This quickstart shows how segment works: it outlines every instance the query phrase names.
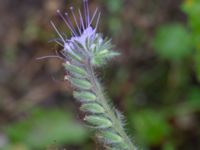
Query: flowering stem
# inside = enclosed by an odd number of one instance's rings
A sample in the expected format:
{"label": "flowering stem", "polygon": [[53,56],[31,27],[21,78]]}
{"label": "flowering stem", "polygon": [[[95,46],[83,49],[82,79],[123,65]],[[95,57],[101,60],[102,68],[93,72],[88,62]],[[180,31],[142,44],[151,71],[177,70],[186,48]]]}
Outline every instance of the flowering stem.
{"label": "flowering stem", "polygon": [[[106,38],[104,39],[102,35],[96,32],[99,21],[100,16],[100,12],[95,11],[91,19],[90,14],[88,8],[88,0],[83,0],[84,8],[84,18],[79,9],[79,24],[74,14],[73,8],[71,7],[72,14],[75,22],[78,29],[74,28],[71,20],[66,12],[64,17],[59,10],[57,11],[59,15],[64,21],[70,30],[72,35],[72,37],[66,40],[61,33],[57,29],[55,25],[51,22],[52,25],[60,38],[55,41],[58,43],[62,42],[63,49],[60,53],[63,60],[65,61],[64,66],[66,70],[66,74],[65,79],[70,82],[74,89],[73,94],[75,99],[79,101],[81,105],[80,109],[85,115],[83,120],[95,130],[97,134],[97,138],[107,149],[112,150],[136,150],[136,148],[131,141],[127,135],[124,130],[122,116],[120,112],[110,106],[107,99],[104,95],[103,90],[98,80],[95,75],[94,68],[103,66],[111,59],[119,54],[111,49],[113,48],[110,40]],[[93,19],[97,16],[95,29],[92,25]]]}
{"label": "flowering stem", "polygon": [[104,95],[100,84],[95,75],[94,70],[91,64],[89,62],[87,66],[87,69],[88,73],[90,76],[90,80],[93,86],[93,88],[96,94],[97,98],[104,108],[105,109],[105,113],[107,113],[107,116],[111,119],[113,124],[113,129],[114,127],[115,131],[118,131],[119,135],[123,138],[124,142],[128,145],[127,149],[130,150],[136,150],[136,146],[133,145],[133,144],[127,135],[123,128],[123,126],[112,110],[113,110],[109,105]]}

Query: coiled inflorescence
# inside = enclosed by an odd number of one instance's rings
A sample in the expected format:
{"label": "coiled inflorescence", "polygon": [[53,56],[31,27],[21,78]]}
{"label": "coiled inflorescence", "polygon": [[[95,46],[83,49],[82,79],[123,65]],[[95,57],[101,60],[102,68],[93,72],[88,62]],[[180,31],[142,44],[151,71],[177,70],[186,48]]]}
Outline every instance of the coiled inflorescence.
{"label": "coiled inflorescence", "polygon": [[[88,0],[83,0],[84,8],[84,12],[83,16],[81,12],[82,11],[78,10],[78,19],[76,16],[73,7],[70,7],[71,13],[76,26],[73,26],[72,22],[66,12],[64,16],[58,9],[58,13],[64,21],[70,30],[72,35],[71,39],[65,39],[62,34],[58,31],[53,22],[50,22],[58,34],[60,38],[55,41],[64,47],[62,51],[61,50],[62,57],[64,60],[64,67],[66,70],[66,74],[65,79],[69,81],[74,88],[73,95],[81,104],[80,110],[85,114],[84,120],[87,124],[95,129],[97,133],[97,138],[103,143],[106,148],[116,150],[132,150],[136,149],[132,144],[128,137],[124,131],[123,126],[121,120],[121,115],[115,110],[110,107],[104,95],[101,87],[94,73],[94,67],[99,67],[106,63],[106,61],[119,54],[111,50],[112,46],[109,39],[103,39],[102,35],[96,32],[97,30],[100,14],[97,9],[96,9],[91,18],[88,6]],[[94,27],[91,25],[96,21]]]}

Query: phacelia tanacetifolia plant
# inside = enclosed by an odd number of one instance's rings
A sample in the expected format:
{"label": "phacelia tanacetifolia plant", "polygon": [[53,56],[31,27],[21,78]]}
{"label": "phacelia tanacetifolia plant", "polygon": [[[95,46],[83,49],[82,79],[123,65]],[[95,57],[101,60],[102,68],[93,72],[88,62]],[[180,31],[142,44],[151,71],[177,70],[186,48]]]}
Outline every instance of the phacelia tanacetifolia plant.
{"label": "phacelia tanacetifolia plant", "polygon": [[109,39],[104,39],[100,33],[97,33],[97,29],[100,17],[100,13],[97,8],[92,15],[90,13],[87,0],[83,0],[84,12],[82,13],[79,8],[78,13],[78,17],[75,15],[74,8],[70,6],[70,11],[73,18],[74,26],[68,15],[68,13],[62,14],[59,10],[57,11],[59,15],[63,20],[71,32],[71,38],[66,39],[57,29],[53,22],[50,22],[59,36],[59,38],[55,40],[58,44],[62,45],[63,49],[61,52],[61,56],[64,61],[63,65],[65,69],[66,73],[65,79],[69,81],[74,89],[73,94],[75,99],[81,103],[80,109],[84,115],[84,122],[95,130],[97,139],[102,143],[104,147],[110,150],[136,150],[136,148],[131,141],[125,132],[123,125],[122,116],[117,110],[110,106],[108,101],[104,94],[103,90],[95,74],[94,69],[101,66],[106,64],[113,57],[119,54],[116,52],[112,51],[112,46]]}

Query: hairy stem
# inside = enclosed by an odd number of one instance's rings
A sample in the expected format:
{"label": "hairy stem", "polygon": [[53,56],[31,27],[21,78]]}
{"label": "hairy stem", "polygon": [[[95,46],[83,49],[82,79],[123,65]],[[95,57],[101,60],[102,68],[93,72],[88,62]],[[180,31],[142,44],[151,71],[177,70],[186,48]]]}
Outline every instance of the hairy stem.
{"label": "hairy stem", "polygon": [[89,76],[90,74],[90,82],[92,83],[94,91],[96,95],[99,100],[99,101],[105,110],[105,112],[107,115],[111,120],[113,124],[113,128],[114,128],[116,132],[117,130],[119,134],[123,139],[128,146],[128,149],[131,150],[135,150],[137,149],[136,146],[134,146],[130,139],[124,130],[123,126],[120,121],[119,119],[113,111],[115,111],[108,103],[108,101],[105,97],[103,91],[99,82],[95,75],[94,70],[89,61],[87,66],[86,64],[87,68],[86,66]]}
{"label": "hairy stem", "polygon": [[71,8],[73,17],[76,24],[78,28],[78,32],[73,25],[67,12],[65,18],[58,9],[58,13],[63,20],[71,31],[72,37],[66,40],[61,33],[57,29],[55,25],[51,22],[53,27],[59,36],[60,38],[55,41],[59,43],[62,42],[63,50],[59,53],[65,62],[63,64],[65,68],[66,72],[65,79],[69,81],[74,88],[73,94],[75,99],[81,103],[80,110],[85,114],[84,119],[85,123],[92,127],[96,132],[97,139],[102,143],[104,147],[110,150],[136,150],[136,148],[131,141],[127,135],[125,131],[123,126],[122,115],[115,109],[110,106],[108,100],[104,95],[102,87],[96,77],[94,72],[94,68],[103,66],[110,60],[114,57],[120,54],[112,50],[113,46],[108,38],[103,38],[102,34],[96,32],[100,17],[100,11],[98,14],[95,28],[93,28],[91,24],[93,20],[97,13],[97,11],[95,11],[93,16],[90,21],[90,16],[88,8],[88,0],[83,0],[84,6],[84,18],[79,9],[79,13],[81,25],[77,25],[77,20],[74,14],[72,6]]}

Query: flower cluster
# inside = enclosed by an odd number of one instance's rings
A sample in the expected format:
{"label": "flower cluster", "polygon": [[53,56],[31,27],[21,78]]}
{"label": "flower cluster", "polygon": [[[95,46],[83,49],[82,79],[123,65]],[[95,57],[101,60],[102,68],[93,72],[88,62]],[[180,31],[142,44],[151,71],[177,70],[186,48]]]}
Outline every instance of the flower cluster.
{"label": "flower cluster", "polygon": [[[79,19],[75,16],[74,8],[70,6],[71,13],[75,22],[76,26],[73,26],[72,19],[71,21],[68,13],[62,14],[59,9],[57,12],[59,15],[63,20],[71,32],[72,37],[69,39],[65,39],[62,35],[57,29],[53,22],[51,22],[52,25],[58,34],[60,38],[55,41],[64,47],[62,51],[64,58],[65,59],[69,61],[74,59],[77,61],[84,63],[84,62],[89,60],[92,65],[95,66],[100,66],[104,64],[111,58],[117,55],[118,55],[118,53],[111,50],[112,46],[109,39],[103,39],[102,35],[96,32],[97,30],[100,17],[100,11],[99,13],[97,8],[91,18],[88,6],[88,2],[87,0],[83,0],[84,6],[84,14],[83,16],[79,8],[79,11],[78,9]],[[92,25],[94,22],[95,26],[93,28]]]}
{"label": "flower cluster", "polygon": [[[109,39],[103,39],[101,34],[97,33],[97,29],[100,17],[100,12],[96,9],[91,18],[88,6],[88,0],[83,0],[84,8],[84,16],[79,9],[78,11],[79,19],[76,16],[73,7],[70,7],[71,13],[75,23],[75,27],[69,17],[68,13],[62,14],[58,9],[58,14],[63,20],[71,32],[71,38],[65,39],[63,35],[59,32],[53,22],[50,22],[58,34],[60,38],[56,40],[57,43],[63,46],[62,55],[63,60],[64,58],[64,66],[66,73],[65,79],[70,82],[74,89],[73,94],[75,99],[79,101],[81,105],[80,109],[85,115],[83,120],[96,131],[98,140],[102,142],[107,149],[118,150],[135,150],[135,148],[124,131],[120,113],[114,109],[110,107],[99,82],[96,77],[94,71],[94,67],[99,67],[106,63],[106,61],[119,54],[112,51],[112,46]],[[91,25],[95,22],[94,27]]]}

